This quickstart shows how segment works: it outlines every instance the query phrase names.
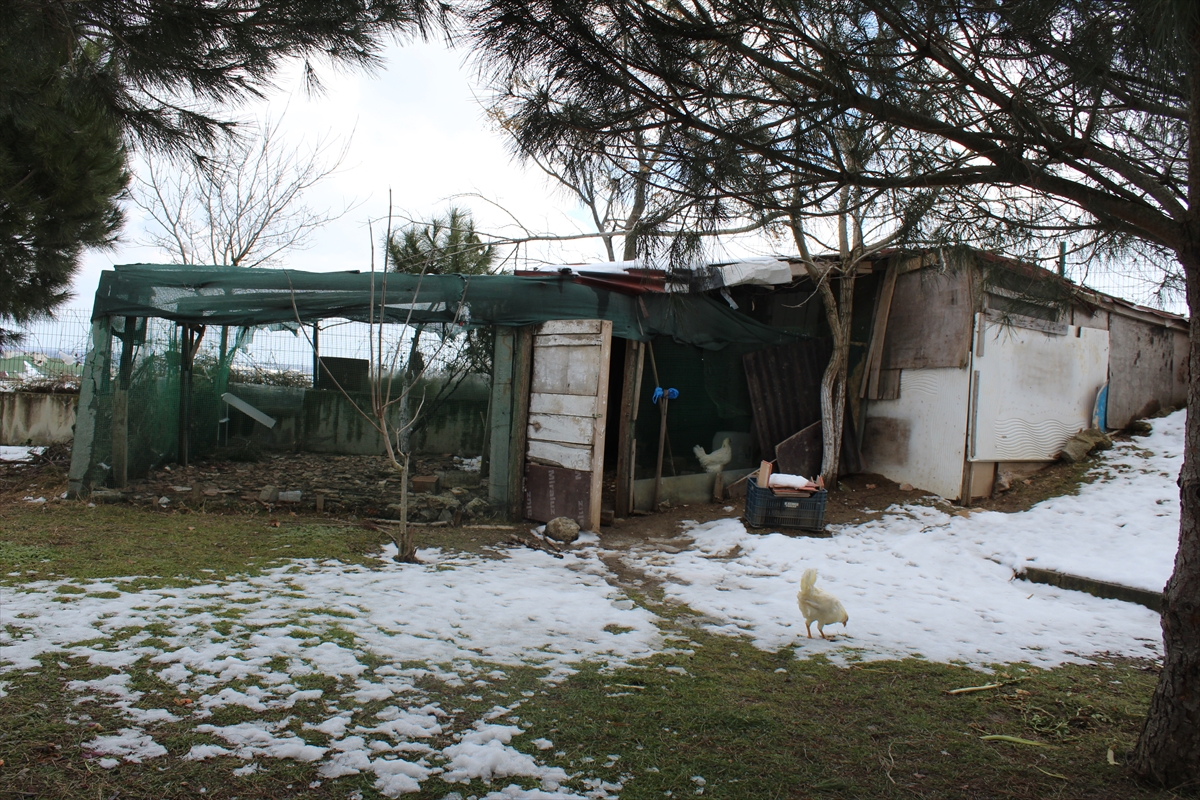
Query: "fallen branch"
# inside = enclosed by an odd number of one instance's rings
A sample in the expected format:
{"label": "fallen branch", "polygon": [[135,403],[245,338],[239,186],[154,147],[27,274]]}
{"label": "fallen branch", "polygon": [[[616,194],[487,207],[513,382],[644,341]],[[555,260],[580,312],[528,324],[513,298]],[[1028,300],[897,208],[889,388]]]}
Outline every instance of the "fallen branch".
{"label": "fallen branch", "polygon": [[986,735],[979,738],[985,741],[1001,741],[1010,743],[1041,747],[1051,747],[1051,745],[1044,743],[1013,736],[1005,735]]}
{"label": "fallen branch", "polygon": [[970,693],[1000,688],[1006,684],[1002,683],[992,683],[983,685],[967,687],[943,691],[948,695],[957,695]]}
{"label": "fallen branch", "polygon": [[502,543],[509,544],[516,544],[547,553],[559,559],[563,559],[563,554],[557,549],[545,542],[533,540],[517,535],[512,535]]}

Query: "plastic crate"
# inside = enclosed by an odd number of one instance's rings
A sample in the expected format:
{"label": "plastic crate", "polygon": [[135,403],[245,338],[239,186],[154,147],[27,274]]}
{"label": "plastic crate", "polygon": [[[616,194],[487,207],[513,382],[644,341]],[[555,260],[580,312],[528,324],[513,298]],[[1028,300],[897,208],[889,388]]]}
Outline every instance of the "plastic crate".
{"label": "plastic crate", "polygon": [[823,532],[827,492],[823,489],[813,493],[809,498],[776,496],[770,489],[758,487],[755,475],[750,475],[747,480],[747,491],[745,507],[745,518],[748,525],[758,528],[771,526],[775,527],[796,528],[811,531]]}

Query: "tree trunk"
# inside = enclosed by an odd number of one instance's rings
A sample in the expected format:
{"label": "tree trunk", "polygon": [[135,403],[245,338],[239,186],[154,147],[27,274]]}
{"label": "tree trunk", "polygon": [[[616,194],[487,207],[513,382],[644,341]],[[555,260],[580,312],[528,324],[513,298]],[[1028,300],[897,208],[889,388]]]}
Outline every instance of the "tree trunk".
{"label": "tree trunk", "polygon": [[1195,314],[1200,308],[1200,236],[1193,236],[1193,248],[1178,257],[1186,274],[1189,308],[1191,312],[1190,329],[1188,411],[1185,432],[1184,461],[1179,478],[1181,505],[1180,539],[1173,572],[1165,588],[1161,622],[1164,644],[1163,666],[1134,755],[1133,768],[1143,778],[1165,787],[1196,786],[1200,781],[1200,465],[1196,462],[1200,451],[1200,321]]}
{"label": "tree trunk", "polygon": [[[833,353],[822,378],[820,397],[821,402],[823,455],[821,473],[827,488],[835,489],[840,469],[840,460],[843,438],[853,296],[855,279],[853,267],[839,278],[836,314],[828,314],[833,341]],[[830,304],[834,296],[832,291],[824,294],[824,301]]]}

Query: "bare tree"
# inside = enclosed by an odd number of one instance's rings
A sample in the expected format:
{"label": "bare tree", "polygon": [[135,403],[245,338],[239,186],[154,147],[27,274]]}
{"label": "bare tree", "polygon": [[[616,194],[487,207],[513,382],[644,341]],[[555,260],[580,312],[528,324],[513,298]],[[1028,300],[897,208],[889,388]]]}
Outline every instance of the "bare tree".
{"label": "bare tree", "polygon": [[[220,137],[210,155],[182,160],[148,152],[145,174],[136,176],[131,198],[151,219],[146,241],[186,265],[257,267],[277,265],[286,252],[307,247],[317,229],[349,212],[349,206],[337,212],[315,208],[306,201],[305,193],[337,170],[349,147],[320,138],[305,150],[289,146],[279,137],[284,116],[255,125],[252,132]],[[230,359],[228,327],[222,327],[219,348],[219,365],[223,369]]]}
{"label": "bare tree", "polygon": [[221,137],[210,154],[181,161],[147,154],[145,175],[137,175],[132,195],[135,203],[149,215],[152,225],[145,241],[186,264],[252,267],[277,265],[284,252],[307,247],[315,230],[347,213],[349,207],[336,212],[314,208],[307,201],[304,193],[336,171],[347,149],[322,138],[303,150],[280,141],[282,117],[256,125],[253,132]]}

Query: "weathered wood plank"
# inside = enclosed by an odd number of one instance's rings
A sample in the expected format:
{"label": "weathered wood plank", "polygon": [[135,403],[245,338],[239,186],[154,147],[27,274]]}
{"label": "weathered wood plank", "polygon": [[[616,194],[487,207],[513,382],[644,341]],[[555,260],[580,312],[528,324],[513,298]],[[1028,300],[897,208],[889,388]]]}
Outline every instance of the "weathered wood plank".
{"label": "weathered wood plank", "polygon": [[595,414],[596,402],[594,396],[539,393],[535,392],[531,395],[530,406],[530,414],[560,414],[579,417],[591,417]]}
{"label": "weathered wood plank", "polygon": [[547,465],[587,471],[591,469],[593,461],[592,447],[534,440],[528,440],[527,445],[527,453],[529,458]]}
{"label": "weathered wood plank", "polygon": [[598,360],[600,348],[592,347],[554,347],[539,349],[533,371],[532,391],[539,393],[566,394],[596,396],[600,386],[601,364]]}
{"label": "weathered wood plank", "polygon": [[975,307],[970,275],[966,270],[943,272],[928,269],[901,275],[896,281],[879,360],[881,369],[910,369],[961,368],[967,365],[973,336]]}
{"label": "weathered wood plank", "polygon": [[590,446],[593,440],[595,421],[592,416],[583,417],[551,414],[536,414],[530,413],[527,436],[529,440],[585,445]]}
{"label": "weathered wood plank", "polygon": [[988,321],[998,325],[1007,325],[1041,331],[1052,335],[1065,336],[1068,332],[1069,327],[1067,323],[1051,321],[1023,315],[990,309],[984,312]]}
{"label": "weathered wood plank", "polygon": [[779,472],[813,478],[821,472],[823,454],[822,423],[819,421],[812,424],[775,446],[775,453]]}
{"label": "weathered wood plank", "polygon": [[538,330],[538,334],[544,335],[555,334],[600,334],[603,320],[551,320],[542,324]]}
{"label": "weathered wood plank", "polygon": [[539,335],[535,337],[535,347],[580,346],[601,346],[602,338],[600,334],[556,334],[552,335]]}
{"label": "weathered wood plank", "polygon": [[621,401],[619,407],[619,424],[617,470],[617,479],[614,508],[616,517],[628,517],[633,507],[633,496],[634,434],[645,349],[641,342],[627,339],[625,354]]}
{"label": "weathered wood plank", "polygon": [[515,334],[513,356],[513,410],[511,419],[508,473],[508,508],[510,518],[516,520],[521,518],[524,499],[524,469],[529,408],[531,375],[533,370],[533,326],[518,328]]}
{"label": "weathered wood plank", "polygon": [[602,320],[600,330],[602,341],[599,351],[599,364],[598,385],[596,395],[596,407],[598,411],[594,416],[593,449],[591,471],[591,490],[587,529],[598,533],[601,525],[604,453],[607,421],[609,378],[611,359],[611,343],[612,321]]}
{"label": "weathered wood plank", "polygon": [[882,356],[897,277],[898,268],[893,259],[889,259],[882,284],[866,360],[866,378],[863,382],[860,396],[869,399],[878,399],[879,372],[881,368]]}

